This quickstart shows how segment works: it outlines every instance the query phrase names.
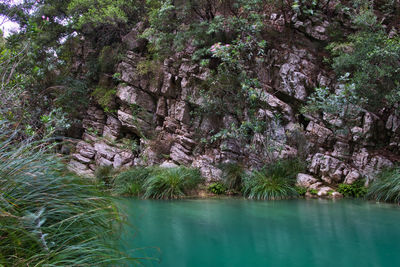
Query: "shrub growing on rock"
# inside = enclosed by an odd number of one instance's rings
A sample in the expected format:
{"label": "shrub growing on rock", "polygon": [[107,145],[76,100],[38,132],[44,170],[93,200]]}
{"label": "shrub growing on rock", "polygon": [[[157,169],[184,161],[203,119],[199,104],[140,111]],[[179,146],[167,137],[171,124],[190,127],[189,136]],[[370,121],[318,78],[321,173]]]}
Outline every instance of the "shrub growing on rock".
{"label": "shrub growing on rock", "polygon": [[364,186],[365,180],[361,179],[356,181],[352,184],[339,184],[338,187],[337,191],[343,195],[345,197],[361,198],[365,196],[367,192],[367,188]]}
{"label": "shrub growing on rock", "polygon": [[295,189],[296,190],[298,195],[301,196],[305,196],[306,192],[307,194],[307,189],[306,187],[296,186]]}
{"label": "shrub growing on rock", "polygon": [[189,191],[194,189],[201,181],[201,177],[200,172],[196,169],[191,169],[184,167],[177,167],[175,168],[171,168],[161,169],[151,174],[146,180],[143,186],[145,191],[143,196],[144,198],[165,199],[175,199],[180,198],[186,195]]}
{"label": "shrub growing on rock", "polygon": [[378,201],[393,202],[400,203],[400,168],[396,167],[398,168],[387,169],[380,172],[372,183],[368,189],[367,198],[372,199]]}
{"label": "shrub growing on rock", "polygon": [[226,189],[224,185],[218,182],[214,183],[213,183],[208,186],[208,191],[214,194],[221,195],[219,194],[224,194],[226,191]]}

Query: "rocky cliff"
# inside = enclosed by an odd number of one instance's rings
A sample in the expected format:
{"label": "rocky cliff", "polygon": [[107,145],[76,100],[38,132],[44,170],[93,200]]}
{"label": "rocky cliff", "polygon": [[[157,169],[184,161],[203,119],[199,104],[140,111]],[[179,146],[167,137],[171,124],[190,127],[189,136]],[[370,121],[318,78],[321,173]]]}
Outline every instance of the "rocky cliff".
{"label": "rocky cliff", "polygon": [[[199,168],[208,181],[217,180],[221,177],[220,163],[239,162],[250,168],[258,167],[273,159],[289,157],[302,157],[307,161],[309,174],[300,174],[297,181],[304,186],[316,189],[324,196],[330,190],[329,186],[344,182],[350,184],[362,177],[370,177],[375,171],[396,162],[400,139],[400,117],[390,110],[382,109],[375,113],[360,111],[349,133],[343,134],[335,129],[343,122],[326,114],[301,114],[299,110],[316,87],[328,87],[339,91],[342,86],[328,66],[323,63],[324,49],[332,21],[329,17],[307,19],[302,21],[295,15],[291,16],[290,31],[286,29],[283,16],[272,14],[269,19],[271,30],[276,35],[268,37],[273,44],[264,56],[263,63],[253,69],[262,85],[262,107],[258,111],[258,116],[267,123],[268,129],[263,133],[254,134],[248,144],[234,138],[225,138],[212,142],[204,142],[214,135],[234,123],[239,123],[228,109],[219,114],[199,114],[195,109],[205,101],[200,85],[210,77],[211,68],[202,66],[191,59],[193,48],[187,47],[184,51],[172,55],[159,64],[144,72],[141,66],[146,60],[146,41],[138,36],[144,25],[139,25],[123,38],[128,50],[116,68],[120,76],[120,82],[116,89],[116,94],[110,105],[112,112],[107,112],[94,101],[88,109],[83,122],[84,134],[78,143],[69,165],[72,170],[90,176],[98,166],[111,166],[115,168],[159,164],[166,166],[185,165]],[[335,19],[340,20],[339,14]]]}

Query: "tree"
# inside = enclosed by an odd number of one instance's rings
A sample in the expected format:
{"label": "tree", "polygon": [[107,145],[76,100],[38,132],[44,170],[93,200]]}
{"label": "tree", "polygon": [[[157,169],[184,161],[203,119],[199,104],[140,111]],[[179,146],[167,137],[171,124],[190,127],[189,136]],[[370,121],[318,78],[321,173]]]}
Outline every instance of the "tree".
{"label": "tree", "polygon": [[354,86],[355,93],[359,96],[367,100],[364,105],[365,108],[374,111],[378,110],[386,104],[388,99],[393,103],[400,100],[400,38],[397,36],[389,37],[386,33],[381,23],[379,23],[371,8],[362,8],[353,21],[358,28],[357,32],[349,36],[345,42],[333,43],[328,46],[334,57],[332,67],[340,77],[350,72],[349,80]]}

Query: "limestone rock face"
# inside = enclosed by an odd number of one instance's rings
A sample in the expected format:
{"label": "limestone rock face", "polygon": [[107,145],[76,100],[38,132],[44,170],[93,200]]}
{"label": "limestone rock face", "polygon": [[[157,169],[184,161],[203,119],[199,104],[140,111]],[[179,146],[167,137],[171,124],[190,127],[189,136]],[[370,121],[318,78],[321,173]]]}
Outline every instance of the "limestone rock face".
{"label": "limestone rock face", "polygon": [[306,131],[310,134],[310,135],[317,143],[322,145],[324,144],[328,144],[331,140],[333,136],[333,132],[327,128],[316,123],[312,121],[308,124]]}
{"label": "limestone rock face", "polygon": [[134,104],[139,106],[146,110],[151,112],[155,111],[155,104],[153,100],[149,94],[139,89],[129,86],[124,86],[122,85],[118,87],[117,93],[117,97],[122,101],[130,105]]}
{"label": "limestone rock face", "polygon": [[345,164],[336,158],[326,155],[320,153],[316,153],[312,158],[311,163],[309,167],[310,172],[320,176],[323,181],[329,184],[341,182],[348,171]]}
{"label": "limestone rock face", "polygon": [[[330,18],[323,14],[306,19],[293,13],[288,18],[273,12],[266,20],[270,21],[272,30],[283,33],[288,22],[296,29],[292,36],[296,42],[280,42],[267,49],[255,62],[248,65],[249,71],[261,84],[253,89],[260,105],[256,108],[239,106],[235,103],[225,103],[226,110],[215,108],[207,112],[199,112],[214,103],[204,93],[211,82],[218,63],[211,60],[208,67],[192,60],[194,47],[189,45],[179,53],[171,54],[163,61],[150,61],[146,46],[147,41],[139,37],[145,29],[145,25],[139,23],[132,31],[122,38],[128,50],[115,70],[120,73],[120,83],[115,86],[116,92],[111,110],[104,110],[98,102],[92,101],[82,119],[83,136],[71,153],[70,168],[88,176],[99,166],[112,166],[116,168],[127,168],[132,166],[160,164],[164,167],[184,165],[198,168],[207,181],[221,180],[222,172],[218,167],[220,163],[241,163],[248,169],[257,169],[274,160],[293,157],[307,158],[308,170],[297,175],[297,184],[318,191],[318,195],[324,197],[341,197],[334,189],[338,183],[353,183],[362,177],[369,177],[385,166],[392,166],[400,147],[400,118],[395,110],[383,110],[376,113],[361,110],[356,114],[357,118],[346,134],[337,130],[344,126],[344,121],[327,113],[303,114],[299,111],[317,87],[328,87],[334,91],[343,88],[333,73],[321,61],[322,48],[328,39]],[[246,125],[246,121],[253,117],[257,118],[259,125]],[[334,7],[326,6],[330,11],[336,12]]]}
{"label": "limestone rock face", "polygon": [[200,170],[201,174],[206,180],[206,182],[218,181],[222,179],[222,170],[221,170],[213,165],[213,163],[216,160],[208,156],[204,155],[194,160],[192,164],[192,167],[197,168]]}
{"label": "limestone rock face", "polygon": [[191,163],[193,160],[189,155],[190,153],[191,152],[180,144],[178,143],[176,143],[172,145],[171,150],[170,156],[172,160],[178,163],[186,165]]}

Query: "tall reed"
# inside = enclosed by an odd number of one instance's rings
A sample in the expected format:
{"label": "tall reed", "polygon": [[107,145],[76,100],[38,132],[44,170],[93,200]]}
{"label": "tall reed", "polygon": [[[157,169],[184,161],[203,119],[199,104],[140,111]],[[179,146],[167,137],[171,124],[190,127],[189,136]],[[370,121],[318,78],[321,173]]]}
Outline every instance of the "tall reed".
{"label": "tall reed", "polygon": [[28,142],[16,144],[12,136],[2,133],[0,137],[0,266],[96,266],[115,265],[122,266],[125,259],[116,249],[115,241],[123,219],[120,214],[112,199],[103,195],[90,183],[65,172],[63,166],[57,158],[48,154],[40,145],[34,144]]}

